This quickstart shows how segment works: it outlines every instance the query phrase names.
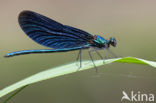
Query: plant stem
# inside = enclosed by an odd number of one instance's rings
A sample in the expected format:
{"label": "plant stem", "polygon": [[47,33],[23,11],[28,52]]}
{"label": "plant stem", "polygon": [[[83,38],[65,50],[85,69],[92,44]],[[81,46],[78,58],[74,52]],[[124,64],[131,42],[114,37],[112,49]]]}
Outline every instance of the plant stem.
{"label": "plant stem", "polygon": [[2,103],[6,103],[12,98],[20,92],[25,88],[29,85],[27,85],[22,87],[21,88],[11,95],[2,102]]}

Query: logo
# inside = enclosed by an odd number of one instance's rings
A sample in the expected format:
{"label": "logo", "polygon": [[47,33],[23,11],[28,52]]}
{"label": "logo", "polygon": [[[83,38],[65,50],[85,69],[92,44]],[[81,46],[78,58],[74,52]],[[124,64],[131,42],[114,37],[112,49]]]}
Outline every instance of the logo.
{"label": "logo", "polygon": [[122,95],[121,101],[127,101],[125,100],[129,101],[133,101],[131,102],[136,101],[142,101],[153,102],[154,100],[154,94],[148,94],[142,93],[139,91],[135,93],[136,92],[132,91],[128,94],[124,91],[122,91],[123,97]]}

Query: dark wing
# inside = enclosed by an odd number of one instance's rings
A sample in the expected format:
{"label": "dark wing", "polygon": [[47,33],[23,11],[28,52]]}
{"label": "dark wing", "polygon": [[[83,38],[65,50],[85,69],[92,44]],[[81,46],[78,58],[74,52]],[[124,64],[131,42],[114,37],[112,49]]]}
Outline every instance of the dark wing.
{"label": "dark wing", "polygon": [[36,42],[42,45],[53,48],[69,48],[81,46],[86,45],[89,40],[93,38],[94,37],[90,34],[86,32],[79,29],[74,28],[66,25],[64,25],[46,17],[37,13],[30,11],[24,11],[20,13],[19,18],[18,20],[21,27],[24,32],[32,39]]}

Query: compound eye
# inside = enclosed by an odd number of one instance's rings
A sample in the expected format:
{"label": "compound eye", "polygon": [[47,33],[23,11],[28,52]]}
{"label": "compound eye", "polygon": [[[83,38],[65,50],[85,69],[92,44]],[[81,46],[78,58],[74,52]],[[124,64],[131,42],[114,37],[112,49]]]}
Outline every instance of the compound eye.
{"label": "compound eye", "polygon": [[116,42],[113,40],[111,40],[111,44],[112,46],[116,46]]}
{"label": "compound eye", "polygon": [[111,40],[111,44],[114,44],[114,40]]}

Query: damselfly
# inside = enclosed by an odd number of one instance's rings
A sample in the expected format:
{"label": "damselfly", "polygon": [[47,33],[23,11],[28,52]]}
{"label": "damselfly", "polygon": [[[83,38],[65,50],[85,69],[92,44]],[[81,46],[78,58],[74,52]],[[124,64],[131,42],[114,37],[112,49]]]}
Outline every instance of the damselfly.
{"label": "damselfly", "polygon": [[79,54],[78,57],[80,60],[80,68],[81,66],[81,53],[82,49],[94,48],[91,50],[89,50],[89,55],[95,67],[96,67],[93,60],[91,53],[93,51],[95,51],[103,60],[103,58],[97,50],[106,49],[108,50],[110,46],[110,45],[114,47],[115,47],[117,43],[115,38],[112,37],[108,40],[98,35],[93,35],[89,33],[79,29],[66,25],[64,25],[35,12],[29,11],[24,11],[19,14],[19,19],[18,17],[19,24],[22,29],[31,39],[40,44],[44,46],[46,46],[51,48],[53,49],[34,50],[25,50],[8,53],[5,57],[12,57],[12,56],[28,54],[35,53],[44,53],[61,52],[65,52],[70,51],[79,50]]}

